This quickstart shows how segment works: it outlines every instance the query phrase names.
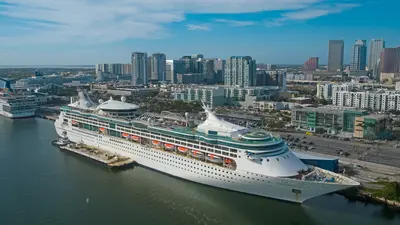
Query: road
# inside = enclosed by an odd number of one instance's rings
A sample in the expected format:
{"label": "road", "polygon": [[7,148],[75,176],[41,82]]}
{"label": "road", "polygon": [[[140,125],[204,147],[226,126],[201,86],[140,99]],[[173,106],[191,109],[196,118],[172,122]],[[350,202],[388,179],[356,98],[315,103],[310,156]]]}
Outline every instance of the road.
{"label": "road", "polygon": [[[356,174],[350,177],[362,183],[364,183],[376,181],[377,178],[388,178],[389,180],[396,181],[400,182],[400,168],[398,167],[391,166],[368,162],[356,159],[352,159],[347,157],[342,157],[334,156],[338,159],[341,166],[346,165],[352,167]],[[307,154],[328,158],[333,157],[330,155],[324,154],[308,151]]]}
{"label": "road", "polygon": [[[347,141],[331,139],[313,136],[309,136],[302,133],[291,133],[275,132],[284,137],[285,137],[289,134],[295,137],[299,137],[300,141],[295,144],[299,143],[304,146],[304,145],[311,146],[308,144],[303,144],[302,141],[313,142],[314,147],[311,151],[325,154],[330,155],[339,156],[338,151],[351,154],[346,157],[352,159],[357,159],[363,161],[392,166],[396,167],[400,167],[400,149],[398,149],[393,146],[393,142],[390,144],[367,144],[351,141]],[[307,139],[302,139],[305,135]]]}

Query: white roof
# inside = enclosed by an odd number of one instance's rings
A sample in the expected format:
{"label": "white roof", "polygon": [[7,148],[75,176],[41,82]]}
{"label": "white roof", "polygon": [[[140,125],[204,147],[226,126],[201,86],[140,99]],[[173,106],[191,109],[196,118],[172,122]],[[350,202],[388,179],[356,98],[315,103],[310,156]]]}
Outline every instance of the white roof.
{"label": "white roof", "polygon": [[296,151],[293,151],[292,149],[292,151],[294,154],[295,155],[300,159],[311,160],[326,160],[324,161],[338,160],[338,158],[333,156],[331,157],[324,157],[313,154],[309,154]]}
{"label": "white roof", "polygon": [[232,137],[232,136],[250,132],[248,128],[233,124],[229,122],[220,119],[216,116],[210,111],[204,107],[205,110],[207,115],[207,119],[201,124],[197,127],[197,131],[202,132],[206,134],[208,134],[209,131],[213,131],[218,132],[218,135]]}
{"label": "white roof", "polygon": [[67,106],[69,106],[81,109],[89,110],[93,110],[97,108],[97,105],[93,102],[85,91],[81,90],[79,90],[78,95],[79,98],[78,101],[74,102],[72,102]]}
{"label": "white roof", "polygon": [[107,101],[102,103],[101,104],[99,107],[101,110],[125,110],[127,111],[132,110],[136,110],[140,107],[138,105],[124,102],[120,101],[116,101],[116,100],[111,99]]}

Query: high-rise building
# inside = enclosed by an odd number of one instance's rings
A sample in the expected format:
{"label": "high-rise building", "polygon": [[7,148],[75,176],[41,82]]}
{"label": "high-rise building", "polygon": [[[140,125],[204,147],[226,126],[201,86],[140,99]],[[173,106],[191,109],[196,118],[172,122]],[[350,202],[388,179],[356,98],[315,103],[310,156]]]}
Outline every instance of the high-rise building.
{"label": "high-rise building", "polygon": [[353,46],[351,58],[350,71],[365,71],[366,67],[367,50],[366,41],[367,40],[356,40],[355,44]]}
{"label": "high-rise building", "polygon": [[400,73],[400,45],[399,47],[393,48],[384,48],[384,49],[381,54],[380,61],[380,72],[383,73]]}
{"label": "high-rise building", "polygon": [[171,81],[173,81],[174,65],[174,60],[166,60],[166,81],[169,82],[174,83]]}
{"label": "high-rise building", "polygon": [[203,61],[203,67],[204,75],[206,83],[207,84],[215,84],[216,82],[216,75],[215,71],[214,60],[212,59],[207,59]]}
{"label": "high-rise building", "polygon": [[319,65],[319,58],[317,57],[311,57],[304,63],[303,68],[303,70],[306,71],[314,71],[318,69]]}
{"label": "high-rise building", "polygon": [[163,53],[154,53],[151,57],[150,63],[151,65],[151,80],[154,81],[162,82],[166,81],[166,55]]}
{"label": "high-rise building", "polygon": [[123,64],[123,69],[122,73],[125,75],[132,74],[132,65],[130,64]]}
{"label": "high-rise building", "polygon": [[328,63],[328,70],[334,72],[339,71],[337,70],[343,71],[343,67],[344,49],[344,41],[342,40],[330,40],[329,43]]}
{"label": "high-rise building", "polygon": [[224,80],[224,84],[228,86],[232,86],[247,87],[256,85],[256,61],[251,58],[253,57],[247,56],[232,56],[226,61],[225,70]]}
{"label": "high-rise building", "polygon": [[274,64],[270,64],[258,63],[256,66],[257,69],[265,70],[269,71],[273,71],[277,69],[277,66]]}
{"label": "high-rise building", "polygon": [[220,59],[214,59],[214,63],[215,77],[215,82],[218,83],[223,83],[224,81],[224,75],[226,60]]}
{"label": "high-rise building", "polygon": [[120,75],[122,74],[122,70],[123,64],[117,63],[113,63],[115,64],[108,64],[108,72],[111,74]]}
{"label": "high-rise building", "polygon": [[96,64],[96,71],[100,71],[104,73],[109,73],[109,64]]}
{"label": "high-rise building", "polygon": [[368,57],[368,70],[371,71],[372,71],[373,76],[376,77],[378,76],[378,70],[380,57],[382,52],[385,47],[385,41],[382,39],[374,39],[370,41],[368,52],[369,50]]}
{"label": "high-rise building", "polygon": [[147,85],[148,83],[148,58],[147,53],[141,52],[136,52],[132,53],[132,85]]}

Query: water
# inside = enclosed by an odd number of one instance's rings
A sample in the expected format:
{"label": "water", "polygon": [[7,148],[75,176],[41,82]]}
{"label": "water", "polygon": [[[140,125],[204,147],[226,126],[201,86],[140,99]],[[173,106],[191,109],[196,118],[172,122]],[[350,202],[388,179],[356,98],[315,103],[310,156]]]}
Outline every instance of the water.
{"label": "water", "polygon": [[351,202],[338,195],[329,195],[310,200],[302,205],[288,203],[222,190],[185,181],[137,166],[133,169],[120,172],[113,172],[103,166],[83,158],[60,151],[49,143],[56,138],[52,122],[39,119],[18,120],[14,121],[0,117],[0,224],[15,225],[34,225],[59,224],[74,225],[93,224],[100,225],[149,224],[175,225],[184,224],[255,225],[259,224],[288,225],[347,225],[361,224],[365,225],[400,224],[400,216],[381,206],[368,205],[358,202]]}

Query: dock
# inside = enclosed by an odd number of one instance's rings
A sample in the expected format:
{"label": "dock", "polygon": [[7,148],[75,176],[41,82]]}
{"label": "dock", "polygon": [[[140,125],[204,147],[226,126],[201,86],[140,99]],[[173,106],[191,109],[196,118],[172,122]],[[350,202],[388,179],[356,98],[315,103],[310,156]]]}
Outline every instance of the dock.
{"label": "dock", "polygon": [[56,121],[58,117],[58,115],[45,115],[37,114],[36,117],[49,120],[54,121]]}
{"label": "dock", "polygon": [[66,146],[59,146],[60,149],[63,150],[67,151],[72,152],[79,155],[84,156],[91,159],[104,164],[111,168],[120,168],[130,166],[135,162],[134,160],[129,158],[117,155],[107,151],[87,146],[80,144],[69,144]]}

